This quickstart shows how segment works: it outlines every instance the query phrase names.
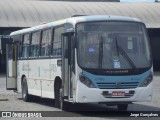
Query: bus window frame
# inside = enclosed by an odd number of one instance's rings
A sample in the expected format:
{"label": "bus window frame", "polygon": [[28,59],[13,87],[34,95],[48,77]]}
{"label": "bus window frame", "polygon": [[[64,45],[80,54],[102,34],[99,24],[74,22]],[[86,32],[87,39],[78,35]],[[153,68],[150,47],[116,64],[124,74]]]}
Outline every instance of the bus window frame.
{"label": "bus window frame", "polygon": [[[29,59],[30,50],[31,38],[31,32],[26,33],[22,34],[22,40],[21,49],[21,53],[20,51],[21,57],[20,55],[21,60],[25,60]],[[22,57],[23,55],[22,56],[23,52],[23,47],[24,43],[23,45],[24,41],[24,36],[26,35],[29,34],[29,42],[28,47],[29,45],[29,51],[27,52],[29,52],[27,57]]]}
{"label": "bus window frame", "polygon": [[[36,30],[38,31],[34,31],[30,33],[30,41],[29,54],[29,59],[38,59],[40,56],[41,42],[42,34],[42,30]],[[32,40],[32,36],[34,33],[38,33],[36,32],[40,32],[39,45],[38,43],[39,47],[39,51],[38,56],[31,56],[31,50]]]}
{"label": "bus window frame", "polygon": [[[38,58],[42,59],[46,59],[51,58],[51,51],[52,47],[50,50],[50,55],[46,56],[41,56],[42,51],[41,47],[42,49],[42,42],[43,38],[42,40],[43,36],[43,32],[49,30],[50,30],[51,34],[51,42],[50,40],[52,46],[52,40],[53,42],[52,38],[53,34],[53,29],[55,28],[45,28],[47,29],[42,29],[41,32],[40,45],[39,57]],[[44,43],[43,42],[43,44],[44,44]]]}
{"label": "bus window frame", "polygon": [[[60,34],[60,36],[65,33],[65,24],[61,25],[60,25],[53,28],[53,34],[52,38],[53,36],[52,43],[52,50],[51,54],[52,52],[51,57],[54,58],[61,58],[62,57],[62,53],[61,55],[56,55],[58,56],[54,55],[53,54],[53,50],[54,42],[55,38],[54,40],[55,34],[55,29],[60,28],[62,27],[64,31]],[[61,51],[62,49],[62,44],[61,39],[62,39],[61,37],[59,41],[61,45]]]}

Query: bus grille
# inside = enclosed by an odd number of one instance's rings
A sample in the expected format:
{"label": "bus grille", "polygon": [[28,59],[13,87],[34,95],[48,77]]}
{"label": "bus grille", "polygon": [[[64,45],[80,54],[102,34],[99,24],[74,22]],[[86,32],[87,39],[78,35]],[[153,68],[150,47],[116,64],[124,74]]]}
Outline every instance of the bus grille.
{"label": "bus grille", "polygon": [[106,82],[104,83],[105,82],[101,83],[98,82],[97,84],[98,88],[103,89],[125,89],[136,88],[138,86],[139,82],[121,82],[107,83]]}

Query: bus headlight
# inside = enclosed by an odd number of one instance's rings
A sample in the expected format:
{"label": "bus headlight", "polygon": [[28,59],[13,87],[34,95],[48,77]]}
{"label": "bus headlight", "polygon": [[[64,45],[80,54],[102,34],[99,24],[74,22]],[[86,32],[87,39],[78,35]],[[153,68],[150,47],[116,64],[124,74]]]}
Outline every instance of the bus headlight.
{"label": "bus headlight", "polygon": [[151,73],[140,85],[140,87],[145,87],[151,83],[153,79],[153,75]]}
{"label": "bus headlight", "polygon": [[95,87],[91,80],[90,80],[86,77],[84,75],[80,74],[79,77],[80,82],[87,86],[87,87],[91,88],[95,88]]}

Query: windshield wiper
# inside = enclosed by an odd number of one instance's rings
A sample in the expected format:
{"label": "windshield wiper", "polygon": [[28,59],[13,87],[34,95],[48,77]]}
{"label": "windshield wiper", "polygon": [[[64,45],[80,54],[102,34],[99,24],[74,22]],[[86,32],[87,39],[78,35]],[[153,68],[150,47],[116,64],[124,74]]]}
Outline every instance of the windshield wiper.
{"label": "windshield wiper", "polygon": [[99,69],[103,68],[102,67],[103,54],[103,38],[101,34],[101,40],[99,44]]}
{"label": "windshield wiper", "polygon": [[122,47],[118,45],[117,38],[116,36],[115,40],[116,42],[116,46],[118,57],[120,52],[121,53],[123,57],[124,57],[127,62],[128,60],[128,64],[129,63],[131,67],[136,69],[136,67],[132,60],[130,58],[127,54],[123,49]]}

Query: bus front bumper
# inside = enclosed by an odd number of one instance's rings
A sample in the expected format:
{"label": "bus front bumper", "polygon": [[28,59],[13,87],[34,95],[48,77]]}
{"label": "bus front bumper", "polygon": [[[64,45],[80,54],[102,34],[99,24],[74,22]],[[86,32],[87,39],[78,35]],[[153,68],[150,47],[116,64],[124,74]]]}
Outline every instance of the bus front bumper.
{"label": "bus front bumper", "polygon": [[[138,87],[134,89],[105,89],[93,88],[89,88],[79,81],[78,81],[77,85],[76,96],[76,101],[74,102],[81,103],[98,103],[103,102],[101,103],[114,102],[136,102],[147,101],[151,101],[152,99],[152,90],[153,82],[152,82],[146,87]],[[125,93],[125,96],[112,96],[113,91],[114,92],[121,92]]]}

